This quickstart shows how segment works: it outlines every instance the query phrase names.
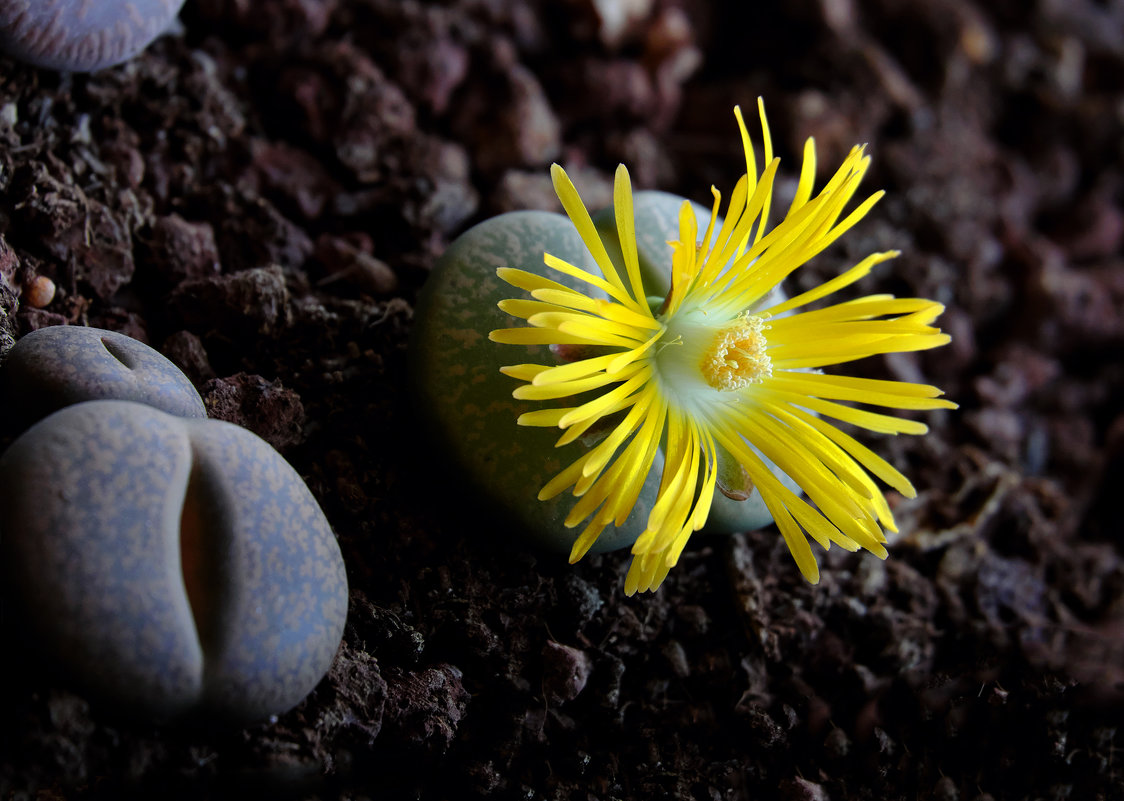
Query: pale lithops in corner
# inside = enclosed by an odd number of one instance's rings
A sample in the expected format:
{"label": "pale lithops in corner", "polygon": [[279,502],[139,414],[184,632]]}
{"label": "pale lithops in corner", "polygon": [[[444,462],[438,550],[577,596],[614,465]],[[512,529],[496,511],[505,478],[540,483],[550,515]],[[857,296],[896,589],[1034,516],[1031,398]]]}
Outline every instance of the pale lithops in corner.
{"label": "pale lithops in corner", "polygon": [[68,72],[91,72],[123,62],[141,51],[167,28],[183,4],[184,0],[0,0],[0,50],[12,57],[39,67]]}

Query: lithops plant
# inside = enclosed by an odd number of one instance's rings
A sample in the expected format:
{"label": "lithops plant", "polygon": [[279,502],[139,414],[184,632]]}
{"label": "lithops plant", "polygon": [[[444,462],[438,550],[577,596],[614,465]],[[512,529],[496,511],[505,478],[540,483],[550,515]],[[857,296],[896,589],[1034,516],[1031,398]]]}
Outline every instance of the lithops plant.
{"label": "lithops plant", "polygon": [[197,716],[246,723],[281,713],[298,703],[327,672],[341,638],[347,610],[347,583],[340,552],[326,519],[303,481],[275,450],[252,433],[226,422],[180,418],[134,402],[105,400],[70,405],[30,427],[0,458],[0,552],[10,613],[41,643],[49,660],[84,691],[113,709],[160,720]]}
{"label": "lithops plant", "polygon": [[[478,443],[499,435],[486,420],[493,414],[515,415],[521,427],[561,431],[556,446],[576,446],[560,459],[509,434],[489,449],[491,470],[520,475],[548,469],[538,498],[552,502],[567,490],[574,498],[561,524],[572,531],[570,560],[574,561],[637,516],[643,517],[624,592],[655,590],[677,562],[692,534],[715,521],[714,503],[735,498],[744,510],[755,496],[772,517],[805,579],[816,583],[820,571],[808,541],[887,556],[885,530],[896,531],[889,503],[873,476],[909,497],[916,493],[906,477],[831,421],[885,433],[925,433],[925,424],[848,405],[854,403],[908,410],[955,409],[935,386],[822,373],[820,369],[879,354],[926,350],[950,341],[932,324],[944,307],[928,299],[873,295],[820,308],[807,308],[858,280],[898,252],[872,253],[844,273],[789,300],[776,293],[782,281],[862,219],[883,194],[875,193],[845,213],[870,163],[863,147],[856,146],[816,195],[814,143],[809,139],[794,199],[780,222],[770,228],[769,217],[779,160],[774,157],[763,102],[758,101],[765,165],[761,172],[740,109],[734,108],[747,168],[730,193],[724,220],[717,188],[710,211],[680,200],[675,214],[650,215],[623,165],[616,170],[613,209],[593,219],[562,167],[552,166],[553,185],[581,246],[556,247],[562,235],[545,236],[519,218],[499,218],[482,238],[439,263],[428,303],[421,308],[416,352],[421,394],[459,454],[470,437]],[[501,373],[517,382],[510,399],[464,408],[462,383],[482,355],[484,311],[498,280],[509,285],[498,308],[511,318],[486,333],[503,351]],[[499,474],[490,489],[506,496],[515,482]],[[662,474],[654,499],[645,495],[656,472]],[[524,493],[508,499],[516,510],[530,498]]]}
{"label": "lithops plant", "polygon": [[166,29],[183,4],[184,0],[0,0],[0,49],[10,56],[39,67],[70,72],[90,72],[117,64],[134,56]]}
{"label": "lithops plant", "polygon": [[[441,455],[439,463],[447,466],[443,480],[469,485],[483,505],[539,545],[556,550],[569,550],[574,536],[563,526],[569,507],[559,498],[542,504],[537,498],[540,488],[562,467],[565,456],[553,448],[557,436],[544,429],[519,430],[514,421],[530,406],[512,398],[514,383],[499,372],[509,356],[487,339],[489,331],[503,324],[506,316],[496,305],[507,295],[503,284],[494,279],[496,268],[516,265],[532,269],[542,261],[543,248],[577,258],[583,244],[563,216],[544,212],[513,212],[481,223],[458,238],[438,261],[418,301],[410,346],[412,382],[420,407],[418,412]],[[596,552],[629,546],[640,534],[638,520],[630,520],[597,543]],[[638,497],[638,508],[649,509],[656,487],[653,480]],[[544,346],[534,351],[549,359]]]}
{"label": "lithops plant", "polygon": [[[528,211],[504,214],[475,226],[456,240],[437,263],[418,301],[411,343],[411,380],[420,411],[438,448],[450,455],[452,480],[467,483],[487,507],[509,521],[523,537],[547,549],[569,552],[582,529],[565,525],[573,502],[562,494],[541,502],[539,491],[581,451],[590,447],[605,432],[594,430],[559,449],[557,429],[517,426],[520,416],[552,405],[513,398],[517,383],[500,370],[518,360],[563,363],[583,353],[577,348],[545,344],[527,347],[525,354],[515,354],[489,340],[489,332],[510,325],[511,317],[499,306],[512,290],[495,276],[497,269],[518,269],[545,276],[567,287],[578,288],[580,281],[545,267],[544,252],[577,264],[590,264],[589,252],[570,220],[562,214]],[[671,275],[666,241],[674,235],[683,198],[664,192],[646,191],[635,194],[636,244],[645,290],[657,304],[670,288]],[[733,496],[746,489],[740,501],[719,493],[714,497],[708,531],[721,533],[758,528],[772,520],[760,496],[739,485],[740,475],[726,486]],[[631,546],[644,530],[658,490],[662,457],[658,451],[631,514],[617,526],[607,528],[589,550],[594,554]],[[612,207],[593,217],[598,231],[620,257]],[[709,210],[695,204],[696,214],[709,214]]]}
{"label": "lithops plant", "polygon": [[9,353],[0,370],[0,395],[11,423],[23,427],[65,406],[89,400],[110,399],[136,401],[181,417],[206,418],[206,410],[202,400],[190,381],[171,361],[145,344],[123,334],[96,328],[77,326],[55,326],[37,330],[21,338]]}

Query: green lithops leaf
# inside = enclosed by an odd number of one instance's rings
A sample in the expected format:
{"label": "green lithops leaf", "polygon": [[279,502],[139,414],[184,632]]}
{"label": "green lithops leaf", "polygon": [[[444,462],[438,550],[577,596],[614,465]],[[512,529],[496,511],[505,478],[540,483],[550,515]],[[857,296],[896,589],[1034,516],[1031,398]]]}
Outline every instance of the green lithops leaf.
{"label": "green lithops leaf", "polygon": [[717,465],[717,488],[726,497],[735,501],[745,501],[753,494],[754,486],[751,478],[740,462],[722,445],[716,443]]}
{"label": "green lithops leaf", "polygon": [[[582,528],[566,529],[562,524],[575,499],[567,492],[544,503],[536,498],[542,485],[583,453],[581,441],[555,449],[559,429],[518,426],[519,414],[558,403],[542,404],[511,398],[518,381],[500,373],[500,366],[524,363],[551,363],[555,360],[546,346],[522,348],[494,343],[487,338],[491,330],[520,324],[497,307],[498,301],[520,294],[495,275],[498,267],[513,267],[545,275],[573,287],[578,283],[545,267],[542,254],[547,251],[586,269],[596,270],[581,240],[566,217],[552,213],[528,211],[508,213],[483,222],[459,237],[438,261],[418,301],[411,344],[412,382],[434,439],[456,466],[455,475],[478,492],[482,500],[523,528],[531,538],[552,549],[568,551]],[[662,459],[648,479],[630,519],[620,528],[607,527],[592,550],[600,553],[628,546],[642,533],[656,493]]]}

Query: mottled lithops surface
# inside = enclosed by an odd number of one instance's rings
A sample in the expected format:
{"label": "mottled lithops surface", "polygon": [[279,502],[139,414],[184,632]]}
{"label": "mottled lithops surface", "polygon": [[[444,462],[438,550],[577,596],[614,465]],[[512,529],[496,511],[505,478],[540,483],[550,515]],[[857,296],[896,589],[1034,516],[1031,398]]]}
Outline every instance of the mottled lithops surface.
{"label": "mottled lithops surface", "polygon": [[113,399],[140,402],[181,417],[204,418],[206,414],[204,403],[190,381],[172,362],[145,344],[122,334],[100,329],[77,326],[55,326],[34,331],[18,341],[0,369],[0,401],[8,408],[16,423],[26,425],[68,405],[90,400]]}
{"label": "mottled lithops surface", "polygon": [[10,56],[37,66],[63,71],[89,72],[127,60],[143,49],[168,26],[185,0],[0,0],[0,49]]}
{"label": "mottled lithops surface", "polygon": [[34,425],[0,457],[0,535],[6,580],[21,621],[63,671],[96,698],[123,710],[160,719],[196,714],[249,722],[286,711],[300,701],[327,671],[342,635],[347,605],[347,584],[340,552],[327,521],[299,476],[273,449],[250,432],[222,421],[180,419],[141,404],[122,401],[94,401],[68,407]]}
{"label": "mottled lithops surface", "polygon": [[[419,301],[411,345],[412,377],[422,416],[442,454],[435,470],[452,481],[466,481],[503,516],[514,521],[524,535],[547,547],[568,551],[582,528],[566,529],[562,524],[574,500],[567,492],[545,503],[537,500],[538,489],[581,454],[581,442],[555,449],[559,430],[517,426],[519,414],[547,405],[512,399],[511,394],[519,382],[500,373],[500,366],[528,362],[553,363],[548,347],[499,346],[488,339],[488,331],[520,324],[496,307],[499,301],[521,293],[497,278],[495,269],[508,266],[544,273],[542,258],[544,250],[588,268],[590,259],[580,238],[564,216],[543,212],[513,212],[480,224],[460,237],[440,259]],[[597,553],[630,545],[642,532],[658,486],[658,473],[651,475],[642,491],[634,513],[622,527],[605,529],[592,551]],[[552,273],[551,278],[578,287],[578,281]]]}

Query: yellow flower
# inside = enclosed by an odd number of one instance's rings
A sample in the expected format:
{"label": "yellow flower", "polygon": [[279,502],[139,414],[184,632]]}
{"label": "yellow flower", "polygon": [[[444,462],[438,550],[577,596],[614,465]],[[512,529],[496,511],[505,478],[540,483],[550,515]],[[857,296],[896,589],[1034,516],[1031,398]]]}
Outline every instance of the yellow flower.
{"label": "yellow flower", "polygon": [[[716,488],[724,489],[733,468],[742,478],[745,489],[757,488],[806,580],[815,583],[820,576],[806,534],[826,549],[833,542],[852,552],[862,547],[885,559],[885,530],[896,531],[890,509],[872,474],[907,497],[915,497],[915,489],[899,471],[825,418],[884,433],[925,434],[925,424],[857,408],[847,402],[909,410],[956,408],[933,386],[824,374],[818,369],[882,353],[924,350],[946,344],[950,338],[931,325],[944,308],[931,300],[873,295],[814,310],[796,311],[853,283],[898,252],[874,253],[831,281],[783,302],[769,302],[771,290],[861,219],[883,194],[877,192],[840,220],[870,163],[862,147],[855,147],[829,182],[813,198],[814,142],[807,140],[797,192],[783,221],[769,230],[766,224],[779,160],[774,158],[763,103],[758,100],[766,166],[758,175],[752,144],[739,108],[734,108],[748,165],[715,236],[721,195],[715,189],[711,218],[700,243],[696,218],[689,201],[680,207],[678,240],[671,247],[671,287],[666,298],[649,301],[640,277],[630,178],[623,164],[616,172],[614,203],[619,249],[614,261],[565,171],[552,166],[554,188],[601,274],[597,275],[545,253],[545,265],[589,285],[588,295],[523,269],[499,268],[498,277],[532,297],[502,301],[499,308],[531,325],[492,331],[489,338],[499,343],[556,346],[553,351],[580,357],[562,364],[517,364],[501,370],[524,383],[513,392],[515,399],[561,401],[569,405],[523,413],[519,425],[563,428],[559,446],[588,433],[605,435],[540,490],[540,501],[572,488],[576,501],[565,522],[569,528],[587,521],[571,552],[571,564],[582,557],[608,524],[620,525],[629,515],[660,448],[665,455],[661,483],[645,529],[631,549],[634,556],[626,581],[625,593],[655,589],[676,563],[691,534],[705,525]],[[767,457],[801,488],[811,504],[786,487],[761,459]]]}

